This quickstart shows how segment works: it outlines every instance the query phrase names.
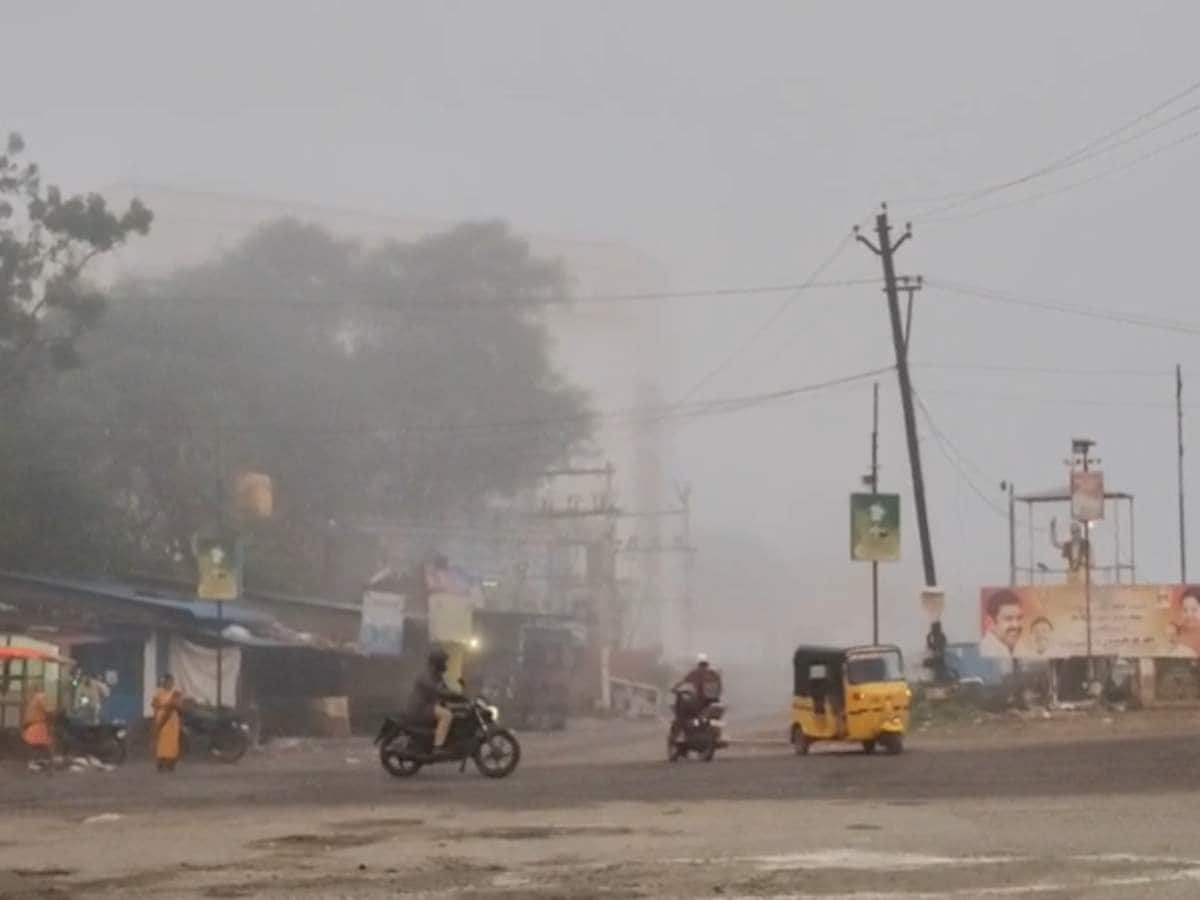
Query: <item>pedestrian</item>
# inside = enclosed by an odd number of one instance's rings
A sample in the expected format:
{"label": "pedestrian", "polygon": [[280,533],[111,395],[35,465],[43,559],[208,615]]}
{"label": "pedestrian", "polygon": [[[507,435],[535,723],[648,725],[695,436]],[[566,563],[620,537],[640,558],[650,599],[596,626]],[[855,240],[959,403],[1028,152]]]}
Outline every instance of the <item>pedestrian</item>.
{"label": "pedestrian", "polygon": [[22,724],[22,738],[29,751],[32,767],[38,769],[45,767],[47,772],[51,771],[53,758],[51,718],[43,683],[36,681],[31,683],[32,690],[23,713]]}
{"label": "pedestrian", "polygon": [[167,673],[162,676],[159,686],[152,698],[151,704],[154,711],[154,727],[155,755],[158,771],[163,772],[173,772],[181,753],[181,717],[180,713],[183,700],[182,692],[176,687],[172,674]]}

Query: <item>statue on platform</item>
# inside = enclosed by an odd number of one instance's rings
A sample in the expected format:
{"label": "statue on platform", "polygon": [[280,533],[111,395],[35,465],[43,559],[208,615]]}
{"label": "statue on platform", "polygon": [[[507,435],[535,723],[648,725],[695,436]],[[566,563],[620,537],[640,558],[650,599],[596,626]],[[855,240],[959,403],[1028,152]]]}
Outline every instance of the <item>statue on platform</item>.
{"label": "statue on platform", "polygon": [[1085,534],[1083,525],[1078,522],[1071,522],[1069,539],[1062,541],[1058,539],[1057,519],[1051,519],[1051,541],[1055,548],[1059,550],[1066,564],[1066,583],[1071,584],[1080,584],[1084,582],[1086,570],[1089,564],[1090,542]]}

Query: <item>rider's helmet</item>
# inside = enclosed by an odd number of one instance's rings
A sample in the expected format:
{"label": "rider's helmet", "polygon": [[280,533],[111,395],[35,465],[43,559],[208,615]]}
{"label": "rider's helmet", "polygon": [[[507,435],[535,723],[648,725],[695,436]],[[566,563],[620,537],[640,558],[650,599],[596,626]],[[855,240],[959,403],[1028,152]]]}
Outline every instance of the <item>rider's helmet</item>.
{"label": "rider's helmet", "polygon": [[444,673],[448,667],[449,656],[446,650],[439,646],[432,649],[429,653],[427,661],[430,668],[440,674]]}
{"label": "rider's helmet", "polygon": [[709,664],[709,659],[706,653],[700,652],[697,657],[697,665],[701,668],[708,668]]}

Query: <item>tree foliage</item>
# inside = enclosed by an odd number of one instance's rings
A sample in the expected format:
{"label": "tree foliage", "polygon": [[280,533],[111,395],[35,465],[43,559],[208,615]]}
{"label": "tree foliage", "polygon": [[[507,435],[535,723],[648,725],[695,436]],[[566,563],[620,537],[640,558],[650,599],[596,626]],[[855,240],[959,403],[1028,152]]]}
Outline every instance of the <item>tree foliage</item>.
{"label": "tree foliage", "polygon": [[189,576],[191,534],[212,524],[227,500],[230,480],[240,468],[266,472],[276,481],[276,516],[252,526],[247,583],[284,590],[320,590],[323,549],[332,532],[379,515],[421,520],[476,508],[490,496],[512,494],[589,439],[591,426],[585,395],[556,372],[540,310],[566,298],[566,273],[558,262],[539,259],[501,223],[468,224],[415,242],[368,246],[336,238],[318,227],[289,220],[263,227],[222,257],[158,281],[124,284],[102,323],[79,345],[89,365],[65,376],[37,401],[42,414],[63,425],[59,438],[78,450],[119,517],[127,551],[143,566]]}
{"label": "tree foliage", "polygon": [[0,154],[0,391],[26,385],[34,373],[47,364],[62,370],[78,364],[75,343],[82,333],[97,323],[104,309],[104,293],[82,281],[85,265],[96,256],[114,249],[134,234],[147,234],[153,214],[136,198],[122,214],[112,212],[100,194],[65,196],[58,187],[44,184],[38,165],[23,160],[25,145],[20,135],[10,134],[4,152]]}

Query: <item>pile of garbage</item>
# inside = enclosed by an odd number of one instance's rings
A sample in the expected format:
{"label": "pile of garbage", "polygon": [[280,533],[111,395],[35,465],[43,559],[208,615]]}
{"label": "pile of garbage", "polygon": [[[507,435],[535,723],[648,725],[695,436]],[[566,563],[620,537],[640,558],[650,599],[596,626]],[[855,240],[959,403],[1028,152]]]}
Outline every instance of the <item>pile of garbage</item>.
{"label": "pile of garbage", "polygon": [[102,772],[111,772],[115,770],[116,766],[104,763],[92,756],[76,757],[57,756],[50,760],[35,760],[29,762],[28,769],[32,772],[65,771],[77,774],[97,771]]}

